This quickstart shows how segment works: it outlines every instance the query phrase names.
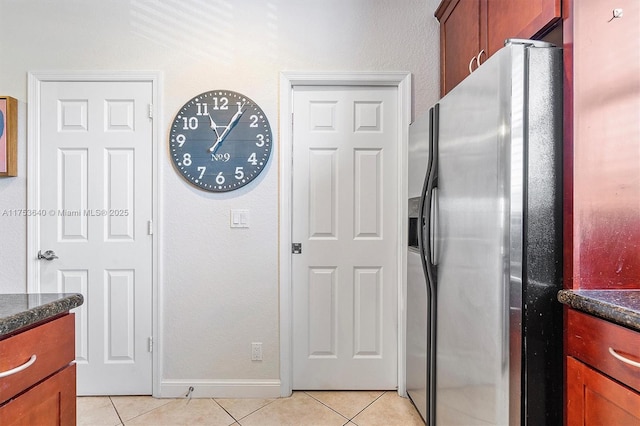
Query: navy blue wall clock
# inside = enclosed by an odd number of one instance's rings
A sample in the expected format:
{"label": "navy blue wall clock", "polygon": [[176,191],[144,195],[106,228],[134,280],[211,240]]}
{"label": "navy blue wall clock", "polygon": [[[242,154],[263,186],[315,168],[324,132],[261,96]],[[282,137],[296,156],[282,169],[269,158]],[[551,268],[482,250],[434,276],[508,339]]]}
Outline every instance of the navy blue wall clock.
{"label": "navy blue wall clock", "polygon": [[213,90],[195,96],[181,107],[171,124],[169,145],[172,162],[182,177],[192,184],[201,189],[214,192],[225,192],[239,189],[254,180],[264,169],[269,159],[272,146],[272,134],[268,119],[261,108],[247,96],[230,90]]}

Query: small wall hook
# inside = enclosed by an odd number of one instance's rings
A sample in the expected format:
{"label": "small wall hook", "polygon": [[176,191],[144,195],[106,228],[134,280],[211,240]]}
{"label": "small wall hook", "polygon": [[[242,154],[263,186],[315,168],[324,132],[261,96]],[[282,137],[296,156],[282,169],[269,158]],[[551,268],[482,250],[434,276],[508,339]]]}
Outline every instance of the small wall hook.
{"label": "small wall hook", "polygon": [[610,22],[614,19],[623,17],[623,9],[621,8],[614,8],[612,14],[613,15],[608,22]]}

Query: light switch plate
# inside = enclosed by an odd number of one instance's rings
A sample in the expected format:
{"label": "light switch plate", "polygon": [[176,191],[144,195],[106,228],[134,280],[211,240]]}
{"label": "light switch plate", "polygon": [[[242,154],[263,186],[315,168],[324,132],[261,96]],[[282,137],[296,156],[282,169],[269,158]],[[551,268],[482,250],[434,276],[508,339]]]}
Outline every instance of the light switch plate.
{"label": "light switch plate", "polygon": [[230,228],[249,228],[249,209],[232,209],[230,212]]}

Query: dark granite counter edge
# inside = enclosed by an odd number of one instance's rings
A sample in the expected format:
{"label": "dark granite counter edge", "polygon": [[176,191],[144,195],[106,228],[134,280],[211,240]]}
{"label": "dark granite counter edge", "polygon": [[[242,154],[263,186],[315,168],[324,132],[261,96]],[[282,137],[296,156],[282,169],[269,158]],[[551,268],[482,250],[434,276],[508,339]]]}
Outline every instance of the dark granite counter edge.
{"label": "dark granite counter edge", "polygon": [[571,290],[562,290],[557,294],[558,301],[569,306],[574,309],[587,313],[612,322],[616,324],[640,331],[640,312],[611,302],[603,298],[588,294],[588,292],[578,292]]}
{"label": "dark granite counter edge", "polygon": [[0,318],[0,338],[24,328],[60,314],[66,312],[83,304],[84,300],[82,294],[69,293],[58,299],[23,311],[12,315]]}

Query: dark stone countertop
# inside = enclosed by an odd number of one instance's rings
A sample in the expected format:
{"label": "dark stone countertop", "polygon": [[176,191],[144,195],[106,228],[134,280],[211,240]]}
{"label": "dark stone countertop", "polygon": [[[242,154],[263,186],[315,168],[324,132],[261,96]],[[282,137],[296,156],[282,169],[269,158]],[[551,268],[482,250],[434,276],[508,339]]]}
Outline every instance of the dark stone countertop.
{"label": "dark stone countertop", "polygon": [[612,322],[635,330],[640,331],[640,290],[561,290],[557,296],[559,301],[575,309],[604,319]]}
{"label": "dark stone countertop", "polygon": [[82,294],[72,293],[38,293],[36,294],[0,294],[0,338],[13,333],[23,328],[45,320],[70,310],[83,304],[84,300]]}

